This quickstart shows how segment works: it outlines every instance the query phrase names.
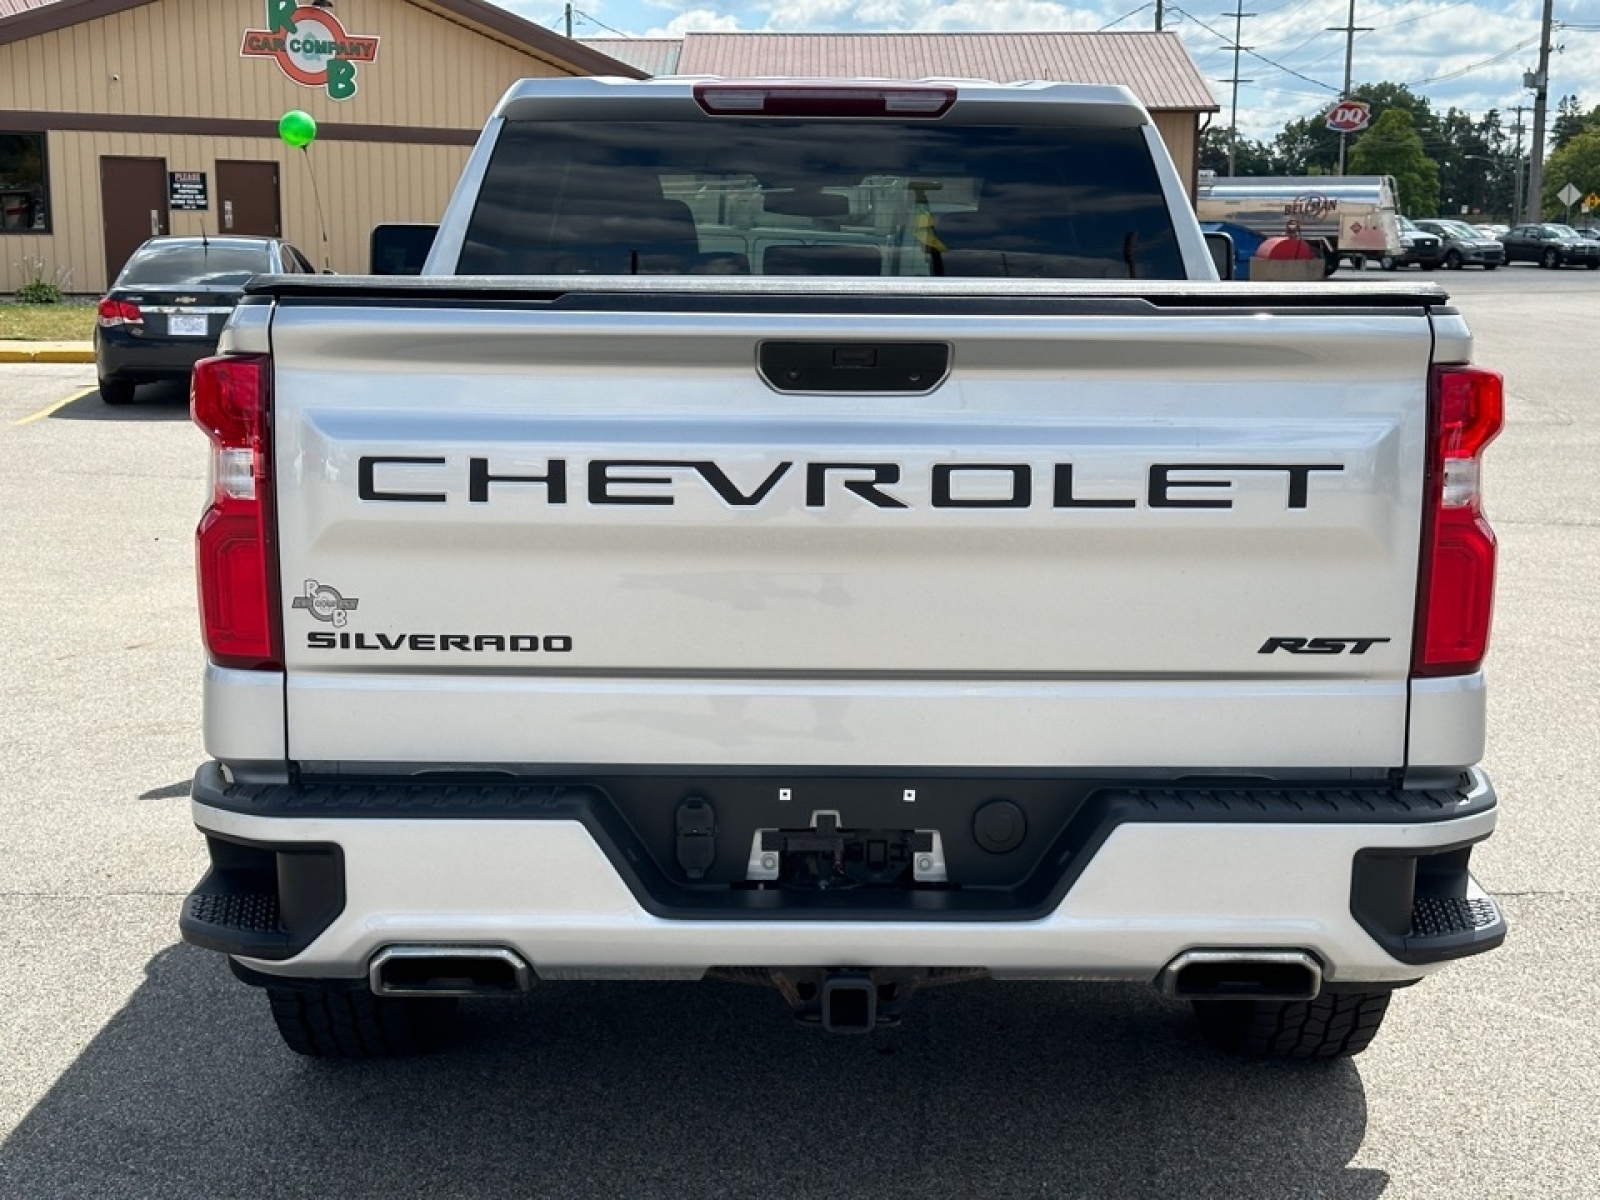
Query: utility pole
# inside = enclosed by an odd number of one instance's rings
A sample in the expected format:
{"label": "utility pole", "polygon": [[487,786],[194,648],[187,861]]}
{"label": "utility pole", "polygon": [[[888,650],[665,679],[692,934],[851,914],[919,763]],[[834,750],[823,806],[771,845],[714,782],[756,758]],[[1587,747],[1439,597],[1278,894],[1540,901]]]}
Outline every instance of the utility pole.
{"label": "utility pole", "polygon": [[[1346,47],[1343,89],[1340,98],[1342,102],[1349,99],[1352,86],[1353,48],[1354,35],[1358,32],[1370,31],[1373,27],[1360,27],[1355,24],[1356,0],[1350,0],[1347,24],[1342,27],[1326,27],[1331,31],[1346,33]],[[1339,143],[1338,175],[1343,176],[1346,172],[1348,133],[1340,131]]]}
{"label": "utility pole", "polygon": [[1538,66],[1532,81],[1535,95],[1532,139],[1528,182],[1527,219],[1531,224],[1542,220],[1542,197],[1546,110],[1548,102],[1548,80],[1554,0],[1544,0]]}
{"label": "utility pole", "polygon": [[1236,175],[1237,125],[1238,93],[1240,84],[1254,81],[1249,79],[1242,79],[1239,74],[1241,53],[1248,48],[1241,45],[1242,21],[1245,17],[1252,17],[1258,14],[1244,12],[1242,8],[1243,0],[1236,0],[1236,9],[1232,12],[1219,15],[1233,17],[1235,22],[1235,33],[1232,45],[1233,55],[1233,73],[1230,80],[1232,89],[1228,160],[1228,172],[1230,176]]}
{"label": "utility pole", "polygon": [[564,7],[565,27],[565,35],[570,40],[573,36],[573,8],[571,3],[566,3]]}
{"label": "utility pole", "polygon": [[1155,30],[1159,32],[1164,30],[1164,0],[1155,0]]}
{"label": "utility pole", "polygon": [[1523,136],[1526,128],[1523,122],[1523,114],[1526,110],[1524,106],[1520,105],[1511,109],[1516,115],[1516,121],[1512,128],[1515,138],[1514,177],[1512,191],[1512,225],[1519,225],[1523,223]]}

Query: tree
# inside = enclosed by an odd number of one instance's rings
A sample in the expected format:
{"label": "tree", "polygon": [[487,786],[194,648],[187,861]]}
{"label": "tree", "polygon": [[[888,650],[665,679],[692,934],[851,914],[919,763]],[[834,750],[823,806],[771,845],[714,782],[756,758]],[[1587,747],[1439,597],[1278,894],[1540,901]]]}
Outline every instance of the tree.
{"label": "tree", "polygon": [[1271,149],[1272,156],[1282,173],[1289,176],[1300,176],[1314,174],[1331,174],[1337,169],[1338,139],[1336,134],[1326,128],[1324,115],[1319,115],[1289,122],[1273,141]]}
{"label": "tree", "polygon": [[1564,146],[1553,153],[1547,161],[1544,176],[1543,209],[1547,219],[1555,220],[1557,214],[1566,213],[1566,207],[1558,197],[1558,192],[1569,182],[1586,195],[1600,192],[1600,129],[1577,134]]}
{"label": "tree", "polygon": [[[1325,109],[1315,115],[1289,122],[1274,139],[1271,148],[1277,169],[1288,175],[1332,174],[1337,171],[1339,156],[1339,134],[1326,128]],[[1403,84],[1377,82],[1360,84],[1351,88],[1350,97],[1368,102],[1375,121],[1388,111],[1398,109],[1410,116],[1413,129],[1422,137],[1425,151],[1432,153],[1442,143],[1437,119],[1427,98],[1416,94]]]}
{"label": "tree", "polygon": [[1394,176],[1398,188],[1400,209],[1408,215],[1429,217],[1439,210],[1439,165],[1427,155],[1410,113],[1403,108],[1395,107],[1385,111],[1355,143],[1349,154],[1350,174]]}
{"label": "tree", "polygon": [[1600,105],[1585,114],[1576,95],[1569,95],[1562,98],[1558,105],[1557,114],[1552,124],[1551,132],[1555,150],[1560,150],[1581,134],[1592,131],[1600,131]]}
{"label": "tree", "polygon": [[1428,152],[1439,164],[1441,213],[1454,216],[1462,211],[1495,213],[1509,211],[1509,167],[1500,145],[1504,140],[1497,113],[1492,112],[1482,121],[1474,121],[1471,115],[1452,107],[1437,122],[1440,138],[1439,149]]}
{"label": "tree", "polygon": [[[1261,142],[1240,138],[1235,148],[1235,164],[1233,173],[1242,176],[1259,176],[1275,174],[1275,167],[1269,147]],[[1229,129],[1212,127],[1202,133],[1199,156],[1199,165],[1201,169],[1214,171],[1218,176],[1229,176]]]}

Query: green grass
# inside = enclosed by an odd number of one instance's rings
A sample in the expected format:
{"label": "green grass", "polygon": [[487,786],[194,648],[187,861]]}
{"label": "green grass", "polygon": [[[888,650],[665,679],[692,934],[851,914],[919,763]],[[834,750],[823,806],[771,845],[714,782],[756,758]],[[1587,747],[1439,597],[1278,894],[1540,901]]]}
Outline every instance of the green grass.
{"label": "green grass", "polygon": [[86,341],[92,338],[96,317],[96,306],[92,303],[67,303],[51,305],[27,305],[0,303],[0,340],[49,341]]}

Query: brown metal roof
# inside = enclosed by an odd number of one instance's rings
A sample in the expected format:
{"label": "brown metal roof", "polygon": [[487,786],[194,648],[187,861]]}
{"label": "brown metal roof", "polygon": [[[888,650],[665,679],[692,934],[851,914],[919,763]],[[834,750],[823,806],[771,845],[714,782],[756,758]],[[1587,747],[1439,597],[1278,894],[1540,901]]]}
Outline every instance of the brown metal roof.
{"label": "brown metal roof", "polygon": [[664,38],[584,38],[582,43],[616,60],[630,64],[651,76],[679,74],[678,63],[683,47],[682,39]]}
{"label": "brown metal roof", "polygon": [[[735,77],[869,77],[911,79],[927,77],[975,78],[1003,82],[1036,80],[1126,86],[1151,110],[1218,111],[1218,104],[1177,34],[1169,32],[1029,32],[1025,33],[690,33],[684,38],[674,73],[689,75],[708,74]],[[617,58],[625,56],[616,40],[598,43]]]}
{"label": "brown metal roof", "polygon": [[[640,77],[647,73],[626,63],[611,59],[598,51],[517,16],[485,0],[405,0],[423,8],[446,14],[535,55],[591,74]],[[0,46],[137,7],[157,0],[0,0]]]}

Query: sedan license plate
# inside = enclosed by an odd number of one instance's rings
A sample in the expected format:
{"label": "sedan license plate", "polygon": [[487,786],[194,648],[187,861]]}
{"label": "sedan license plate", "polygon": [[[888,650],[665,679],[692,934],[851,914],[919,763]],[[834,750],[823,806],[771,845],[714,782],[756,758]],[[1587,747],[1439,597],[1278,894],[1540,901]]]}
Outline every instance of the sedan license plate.
{"label": "sedan license plate", "polygon": [[208,331],[208,322],[206,316],[171,315],[168,322],[168,331],[170,336],[205,336]]}

